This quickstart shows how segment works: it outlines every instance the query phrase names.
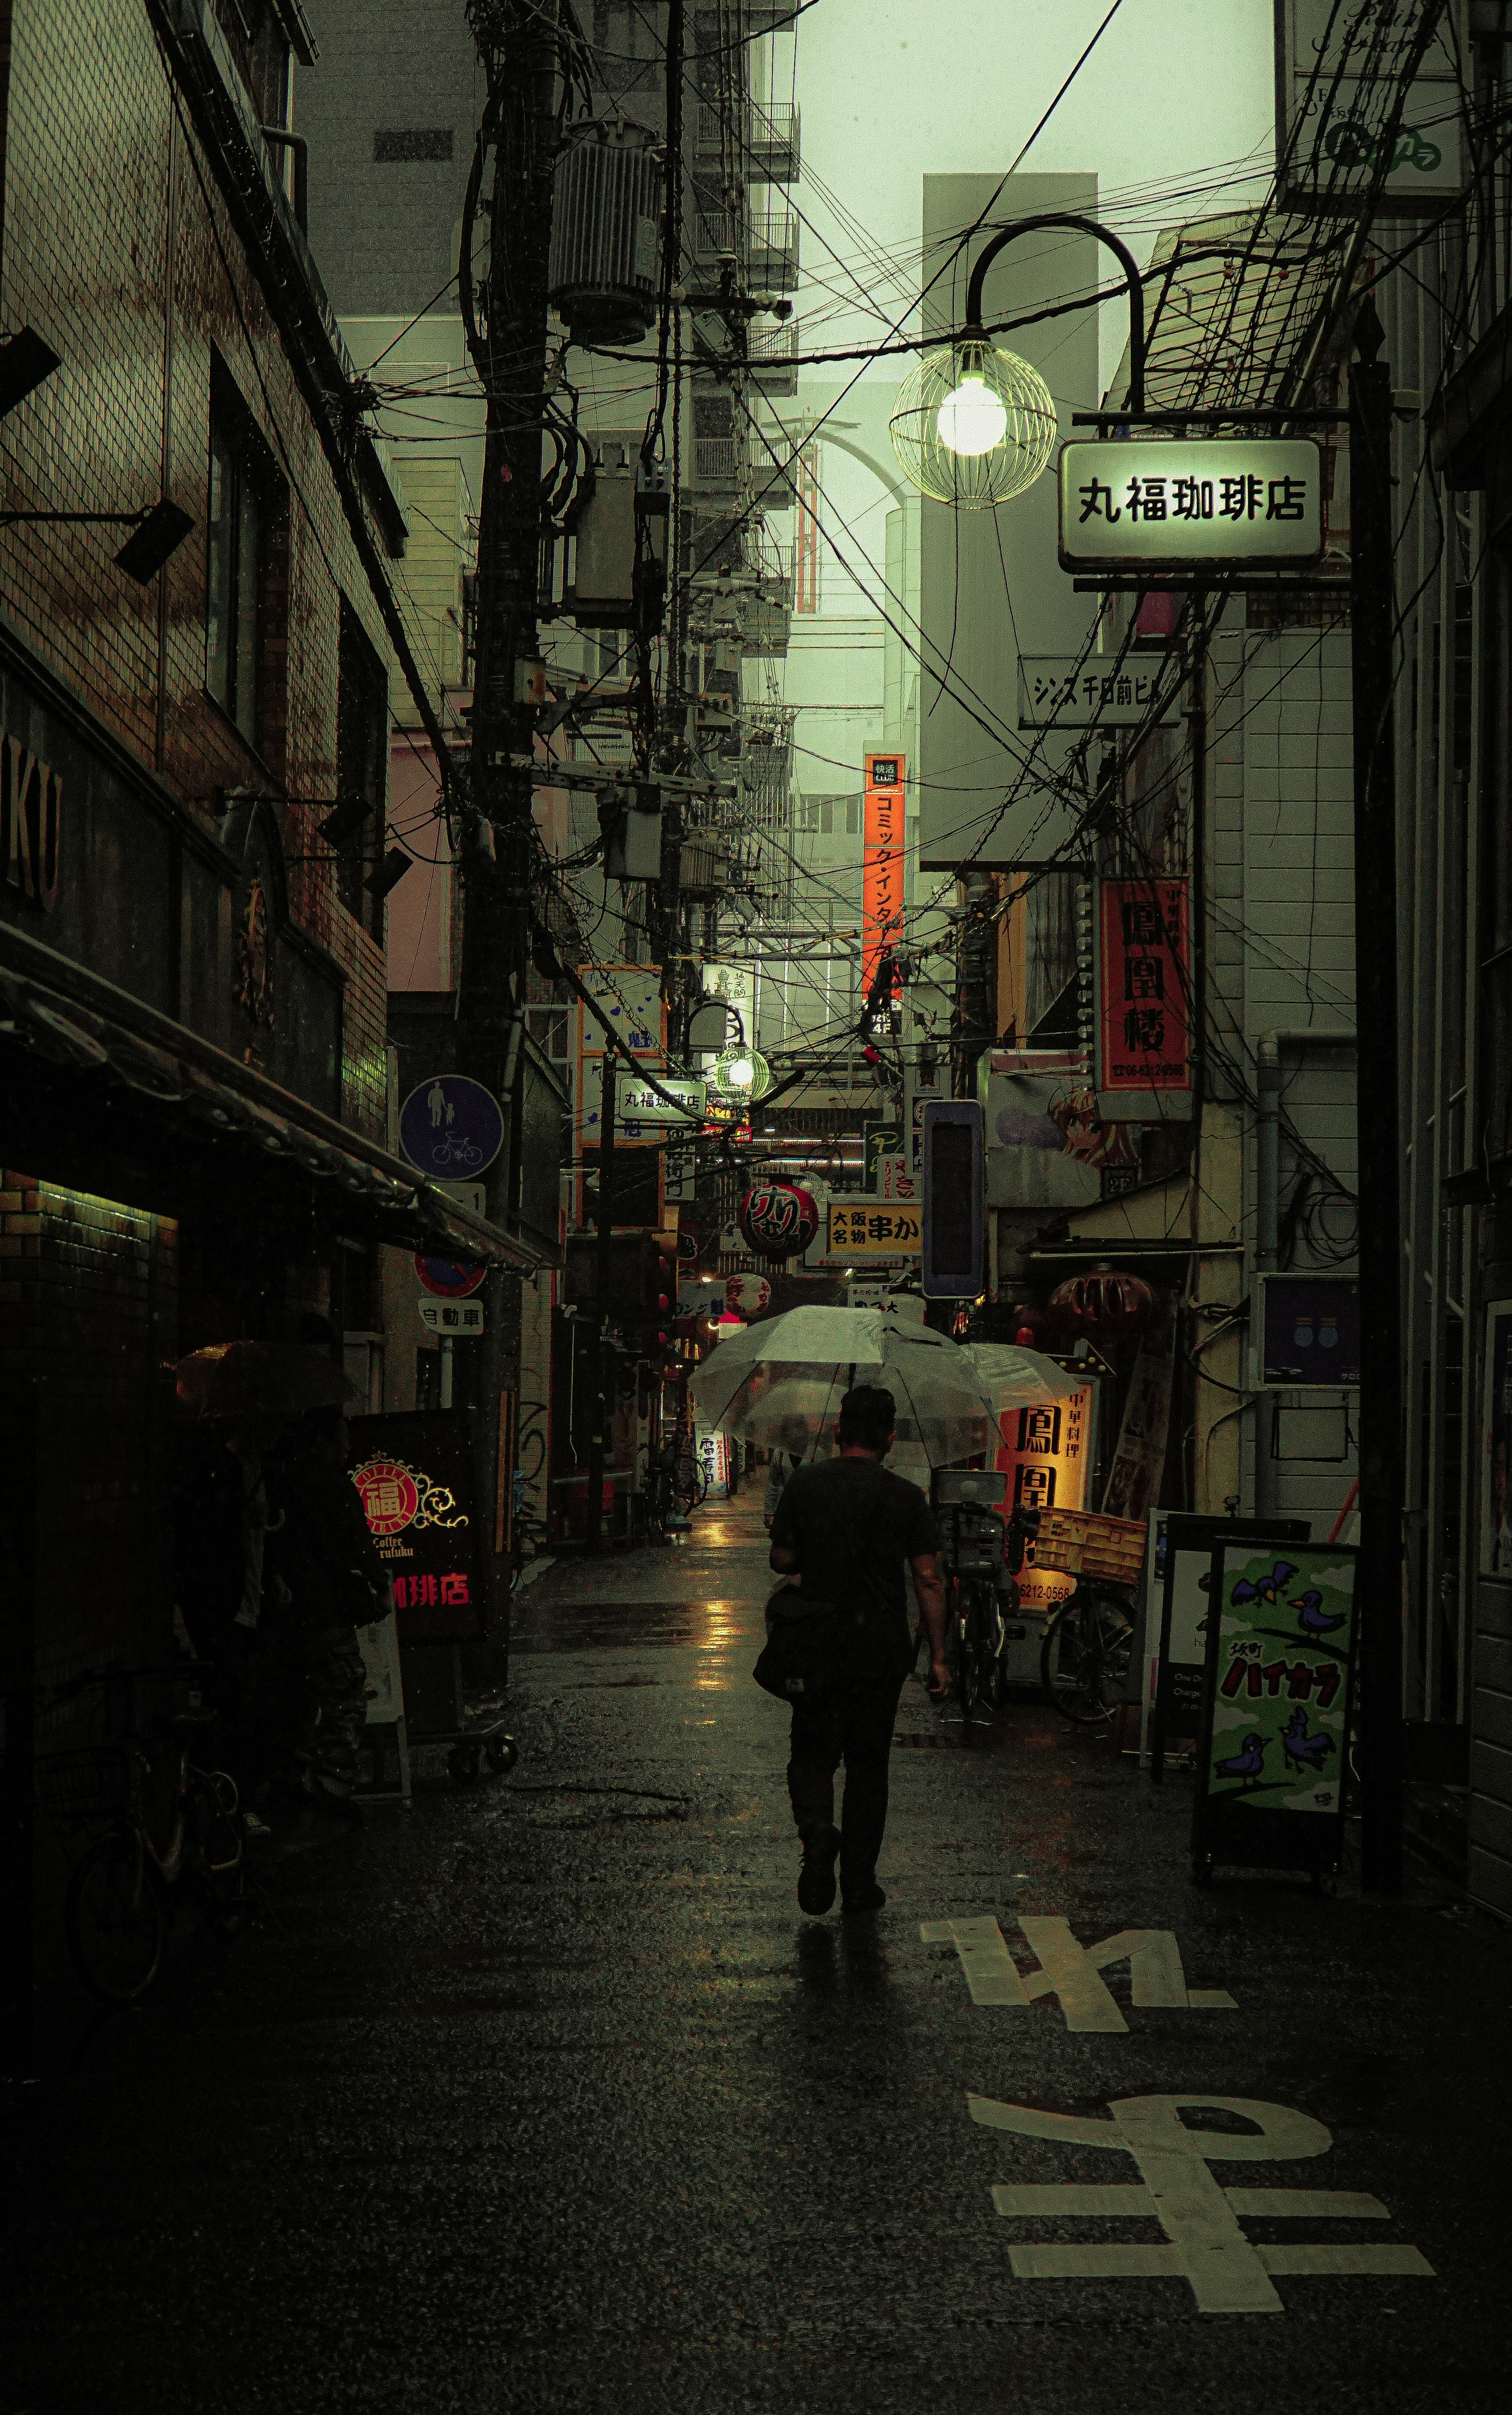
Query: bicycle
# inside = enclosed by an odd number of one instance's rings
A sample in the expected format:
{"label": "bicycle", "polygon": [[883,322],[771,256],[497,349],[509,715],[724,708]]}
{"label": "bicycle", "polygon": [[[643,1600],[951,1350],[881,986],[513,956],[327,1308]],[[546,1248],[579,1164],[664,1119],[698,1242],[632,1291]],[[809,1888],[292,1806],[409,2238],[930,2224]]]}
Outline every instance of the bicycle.
{"label": "bicycle", "polygon": [[1112,1583],[1084,1578],[1054,1615],[1045,1633],[1040,1660],[1040,1679],[1056,1710],[1073,1724],[1095,1725],[1105,1723],[1127,1696],[1129,1672],[1134,1639],[1133,1608],[1126,1593]]}
{"label": "bicycle", "polygon": [[[102,2002],[123,2005],[144,1996],[157,1975],[178,1889],[193,1900],[207,1927],[222,1936],[231,1928],[230,1905],[239,1896],[242,1852],[236,1785],[227,1771],[202,1770],[189,1759],[190,1739],[216,1722],[215,1710],[193,1703],[166,1720],[178,1749],[168,1839],[160,1851],[154,1840],[144,1805],[152,1764],[139,1745],[127,1739],[67,1749],[39,1757],[37,1765],[37,1808],[66,1832],[106,1822],[108,1831],[88,1847],[72,1869],[64,1898],[64,1934],[69,1958],[83,1986]],[[94,1674],[57,1690],[54,1702],[112,1679]],[[173,1670],[132,1672],[133,1676],[186,1674]]]}
{"label": "bicycle", "polygon": [[709,1476],[692,1445],[684,1444],[678,1451],[672,1479],[673,1495],[685,1515],[689,1515],[707,1501],[709,1490]]}
{"label": "bicycle", "polygon": [[970,1724],[981,1702],[996,1713],[1002,1705],[1009,1620],[1019,1605],[1015,1572],[1023,1564],[1025,1546],[1039,1529],[1039,1513],[1015,1506],[1005,1520],[1001,1510],[981,1503],[962,1502],[946,1505],[940,1512],[946,1524],[945,1554],[951,1599],[946,1648],[963,1717]]}

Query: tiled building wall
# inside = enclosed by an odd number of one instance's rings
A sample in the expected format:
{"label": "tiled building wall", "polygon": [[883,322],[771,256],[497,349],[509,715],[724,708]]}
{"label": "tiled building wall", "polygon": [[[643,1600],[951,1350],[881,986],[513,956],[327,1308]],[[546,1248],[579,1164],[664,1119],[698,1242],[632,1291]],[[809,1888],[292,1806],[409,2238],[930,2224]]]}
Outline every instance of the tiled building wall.
{"label": "tiled building wall", "polygon": [[[36,1495],[37,1682],[45,1690],[90,1668],[153,1665],[169,1657],[172,1639],[166,1629],[167,1449],[177,1339],[176,1227],[172,1220],[52,1185],[23,1170],[0,1173],[0,1376],[7,1423],[35,1401],[38,1481]],[[43,1723],[44,1748],[50,1724],[72,1732],[80,1717],[75,1711]]]}
{"label": "tiled building wall", "polygon": [[[11,508],[133,512],[166,490],[198,523],[154,585],[139,588],[110,559],[124,532],[102,528],[12,527],[0,533],[0,608],[59,676],[177,795],[215,819],[227,788],[326,800],[334,794],[339,598],[344,592],[382,653],[383,631],[308,409],[139,0],[102,11],[86,0],[17,0],[0,12],[11,31],[0,319],[10,329],[30,324],[62,355],[62,368],[0,424],[0,462]],[[218,352],[289,487],[286,638],[264,665],[283,705],[266,713],[267,742],[255,754],[206,694],[204,638],[210,381]],[[347,972],[343,1116],[376,1137],[382,1133],[384,982],[382,946],[340,907],[325,866],[291,861],[291,912]],[[311,854],[315,815],[285,802],[279,813],[289,858]]]}

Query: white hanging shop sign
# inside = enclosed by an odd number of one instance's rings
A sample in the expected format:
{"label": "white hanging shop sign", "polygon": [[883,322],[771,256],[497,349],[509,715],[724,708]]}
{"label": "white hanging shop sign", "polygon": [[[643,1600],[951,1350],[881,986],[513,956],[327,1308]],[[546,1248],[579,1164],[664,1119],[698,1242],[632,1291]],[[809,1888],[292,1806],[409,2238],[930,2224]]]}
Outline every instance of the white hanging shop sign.
{"label": "white hanging shop sign", "polygon": [[1070,441],[1062,447],[1059,464],[1059,559],[1068,572],[1152,571],[1216,575],[1250,568],[1278,570],[1317,562],[1324,548],[1323,452],[1316,440],[1187,437]]}

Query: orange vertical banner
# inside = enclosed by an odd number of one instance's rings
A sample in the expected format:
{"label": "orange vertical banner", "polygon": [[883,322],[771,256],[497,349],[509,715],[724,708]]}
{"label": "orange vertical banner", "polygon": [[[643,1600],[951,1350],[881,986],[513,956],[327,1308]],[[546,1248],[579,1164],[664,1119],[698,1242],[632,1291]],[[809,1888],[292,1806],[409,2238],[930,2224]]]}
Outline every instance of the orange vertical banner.
{"label": "orange vertical banner", "polygon": [[900,945],[903,929],[905,869],[905,758],[896,753],[864,758],[861,995],[868,996],[880,954]]}

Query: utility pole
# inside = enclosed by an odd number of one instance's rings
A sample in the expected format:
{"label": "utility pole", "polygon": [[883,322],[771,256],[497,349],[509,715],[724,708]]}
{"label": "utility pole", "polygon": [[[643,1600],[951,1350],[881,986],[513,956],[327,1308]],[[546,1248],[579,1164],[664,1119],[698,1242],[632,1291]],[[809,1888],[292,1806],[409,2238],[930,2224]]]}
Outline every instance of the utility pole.
{"label": "utility pole", "polygon": [[606,1373],[607,1354],[606,1346],[612,1289],[614,1203],[613,1187],[617,1080],[616,1058],[607,1044],[602,1058],[602,1102],[599,1153],[599,1185],[596,1216],[596,1268],[594,1319],[587,1376],[592,1407],[589,1462],[589,1494],[586,1526],[586,1548],[591,1556],[603,1550],[603,1481],[609,1415]]}
{"label": "utility pole", "polygon": [[[517,1058],[529,956],[532,760],[537,704],[538,603],[547,315],[546,291],[557,129],[559,0],[469,0],[468,17],[486,69],[494,160],[487,275],[481,292],[462,298],[487,400],[485,463],[480,515],[470,793],[461,818],[465,896],[456,1064],[493,1091],[509,1116],[506,1084]],[[458,1406],[471,1413],[477,1498],[490,1506],[499,1481],[497,1418],[502,1395],[514,1382],[502,1275],[486,1284],[486,1333],[463,1354]],[[506,1221],[521,1136],[516,1117],[508,1148],[487,1175],[487,1208],[494,1221]]]}
{"label": "utility pole", "polygon": [[1355,360],[1351,365],[1352,615],[1360,1318],[1359,1557],[1356,1571],[1360,1647],[1364,1883],[1371,1891],[1399,1894],[1402,1876],[1401,1807],[1402,1628],[1404,1479],[1395,776],[1393,700],[1394,593],[1390,450],[1392,395],[1389,366],[1378,358],[1385,330],[1369,295],[1355,323]]}

